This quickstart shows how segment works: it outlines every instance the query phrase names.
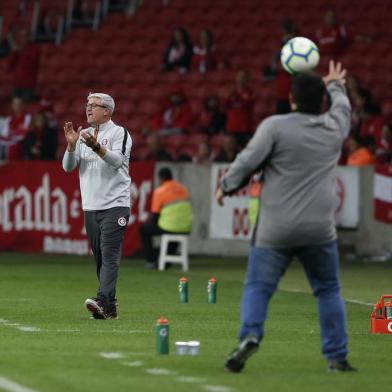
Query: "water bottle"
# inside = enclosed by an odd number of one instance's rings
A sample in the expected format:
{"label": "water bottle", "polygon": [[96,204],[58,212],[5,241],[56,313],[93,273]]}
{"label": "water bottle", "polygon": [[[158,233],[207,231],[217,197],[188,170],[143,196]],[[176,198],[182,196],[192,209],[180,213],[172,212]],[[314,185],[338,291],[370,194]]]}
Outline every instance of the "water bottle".
{"label": "water bottle", "polygon": [[386,318],[388,319],[392,319],[392,302],[386,302],[385,304]]}
{"label": "water bottle", "polygon": [[168,354],[169,352],[169,321],[163,316],[162,316],[157,320],[156,327],[156,345],[157,353],[160,354]]}
{"label": "water bottle", "polygon": [[188,279],[184,277],[181,277],[179,281],[179,290],[180,302],[183,303],[187,303],[188,301]]}
{"label": "water bottle", "polygon": [[217,279],[215,278],[210,278],[208,282],[207,293],[208,291],[208,303],[211,304],[215,304],[217,300]]}

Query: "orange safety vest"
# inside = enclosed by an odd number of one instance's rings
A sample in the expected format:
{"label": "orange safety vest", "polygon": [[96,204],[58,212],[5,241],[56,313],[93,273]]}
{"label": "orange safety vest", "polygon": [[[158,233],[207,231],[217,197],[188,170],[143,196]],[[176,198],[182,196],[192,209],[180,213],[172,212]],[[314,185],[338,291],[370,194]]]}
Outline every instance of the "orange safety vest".
{"label": "orange safety vest", "polygon": [[191,204],[189,198],[189,194],[186,188],[178,182],[174,180],[167,180],[154,191],[152,199],[152,205],[151,212],[159,214],[158,226],[163,229],[171,232],[184,233],[189,233],[192,228],[192,223],[193,217]]}

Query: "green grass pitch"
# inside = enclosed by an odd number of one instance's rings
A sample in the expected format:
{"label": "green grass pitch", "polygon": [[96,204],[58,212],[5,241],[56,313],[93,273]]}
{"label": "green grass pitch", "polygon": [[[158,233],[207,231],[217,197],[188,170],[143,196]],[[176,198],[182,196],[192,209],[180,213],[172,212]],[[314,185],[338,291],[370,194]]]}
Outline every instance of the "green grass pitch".
{"label": "green grass pitch", "polygon": [[[271,303],[265,338],[259,351],[248,363],[242,374],[228,374],[223,367],[225,356],[234,348],[239,324],[239,306],[246,263],[246,259],[197,258],[191,260],[191,271],[184,275],[189,278],[189,304],[180,304],[178,293],[178,280],[184,274],[176,267],[164,272],[145,270],[140,259],[124,259],[120,271],[118,287],[119,320],[91,320],[83,307],[84,299],[95,294],[96,283],[92,257],[81,257],[0,253],[0,390],[8,391],[4,385],[4,379],[13,381],[26,388],[39,392],[176,391],[246,392],[251,391],[360,391],[389,390],[391,382],[391,361],[392,335],[369,335],[369,318],[372,306],[347,302],[350,343],[350,362],[360,370],[354,374],[328,374],[321,354],[316,306],[300,266],[294,263],[288,271]],[[380,295],[392,293],[392,264],[342,264],[341,276],[344,298],[374,304]],[[170,355],[160,356],[155,353],[155,321],[162,314],[170,321]],[[200,356],[176,357],[174,345],[175,340],[197,340],[201,341]],[[218,278],[218,301],[216,305],[207,304],[207,280],[213,276]],[[116,353],[120,358],[104,358],[101,353]]]}

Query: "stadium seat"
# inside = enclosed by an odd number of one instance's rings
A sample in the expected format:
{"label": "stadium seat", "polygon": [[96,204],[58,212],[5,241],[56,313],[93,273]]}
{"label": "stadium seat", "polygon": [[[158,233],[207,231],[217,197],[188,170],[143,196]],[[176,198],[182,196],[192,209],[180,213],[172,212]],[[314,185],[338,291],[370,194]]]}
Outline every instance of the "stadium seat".
{"label": "stadium seat", "polygon": [[[133,102],[159,99],[174,84],[181,83],[189,91],[190,103],[196,114],[203,98],[211,93],[218,93],[223,99],[234,82],[235,69],[243,67],[251,70],[254,84],[258,83],[262,66],[270,63],[272,54],[280,49],[281,21],[286,17],[292,17],[302,34],[311,36],[321,24],[324,10],[332,4],[351,34],[368,33],[375,39],[370,44],[353,40],[342,57],[343,64],[368,87],[381,99],[389,96],[392,85],[391,76],[392,56],[389,52],[392,29],[387,0],[360,0],[355,7],[343,0],[321,0],[317,2],[310,0],[264,0],[262,8],[258,0],[244,0],[240,2],[228,0],[199,0],[195,2],[180,0],[170,0],[166,6],[156,0],[145,0],[135,16],[130,17],[120,13],[108,13],[97,32],[84,28],[73,28],[59,47],[49,44],[41,44],[41,65],[38,78],[38,90],[67,94],[68,98],[82,96],[90,89],[101,88],[113,94],[117,100],[125,98]],[[231,68],[201,75],[195,72],[184,75],[174,72],[160,74],[159,69],[164,51],[169,43],[173,28],[181,24],[190,32],[193,42],[198,42],[200,30],[207,27],[214,33],[216,45],[223,58],[228,58]],[[1,2],[0,13],[3,17],[3,37],[18,19],[18,1],[5,0]],[[42,6],[57,12],[65,12],[68,0],[41,0]],[[264,86],[256,86],[260,93],[255,102],[260,102],[256,115],[268,112],[260,109],[272,95]],[[11,77],[3,70],[0,81],[8,92]],[[325,72],[328,59],[323,57],[318,71]],[[151,104],[140,105],[141,112],[145,115],[151,108]],[[26,2],[30,17],[33,2]],[[384,78],[385,88],[381,87]]]}
{"label": "stadium seat", "polygon": [[143,129],[144,128],[149,125],[149,120],[147,116],[138,114],[134,114],[127,118],[126,123],[127,128],[132,132],[136,132],[140,133]]}
{"label": "stadium seat", "polygon": [[190,103],[191,111],[195,119],[198,119],[203,109],[203,101],[197,100],[190,100],[189,105]]}
{"label": "stadium seat", "polygon": [[182,146],[186,144],[190,136],[182,134],[177,134],[179,135],[173,135],[162,138],[164,139],[164,142],[167,148],[179,149]]}
{"label": "stadium seat", "polygon": [[157,102],[149,99],[145,99],[140,101],[135,109],[137,110],[137,113],[142,114],[149,116],[153,115],[157,110]]}
{"label": "stadium seat", "polygon": [[208,137],[206,134],[199,132],[195,132],[197,133],[192,133],[187,136],[186,144],[189,145],[196,146],[200,144],[202,142],[208,141]]}

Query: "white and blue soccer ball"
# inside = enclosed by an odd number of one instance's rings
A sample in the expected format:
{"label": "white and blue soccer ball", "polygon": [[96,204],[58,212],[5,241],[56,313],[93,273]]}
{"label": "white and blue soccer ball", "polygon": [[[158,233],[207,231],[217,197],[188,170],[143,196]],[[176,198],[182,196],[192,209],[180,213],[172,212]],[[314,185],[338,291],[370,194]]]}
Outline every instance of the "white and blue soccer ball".
{"label": "white and blue soccer ball", "polygon": [[304,37],[296,37],[289,40],[282,48],[280,57],[282,66],[287,72],[291,74],[295,74],[301,72],[308,72],[314,69],[318,65],[320,58],[319,50],[315,43],[309,39]]}

